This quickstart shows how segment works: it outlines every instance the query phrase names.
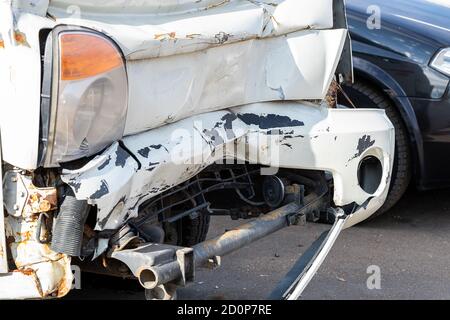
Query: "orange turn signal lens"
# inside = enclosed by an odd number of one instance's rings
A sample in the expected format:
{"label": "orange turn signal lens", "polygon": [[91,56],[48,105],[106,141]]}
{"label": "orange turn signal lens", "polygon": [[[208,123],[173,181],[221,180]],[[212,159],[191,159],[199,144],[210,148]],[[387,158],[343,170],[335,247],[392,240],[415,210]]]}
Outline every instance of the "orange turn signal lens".
{"label": "orange turn signal lens", "polygon": [[60,35],[60,38],[61,80],[79,80],[98,75],[110,71],[123,65],[123,60],[121,55],[117,48],[109,41],[105,38],[94,34],[82,33],[68,33]]}

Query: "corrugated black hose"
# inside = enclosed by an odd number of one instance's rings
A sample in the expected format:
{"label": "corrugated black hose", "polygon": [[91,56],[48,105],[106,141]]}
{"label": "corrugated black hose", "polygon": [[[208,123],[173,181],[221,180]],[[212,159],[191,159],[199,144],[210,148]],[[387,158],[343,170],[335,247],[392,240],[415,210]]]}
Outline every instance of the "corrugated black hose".
{"label": "corrugated black hose", "polygon": [[87,201],[77,200],[72,190],[68,188],[66,195],[60,207],[60,210],[58,215],[54,221],[51,248],[53,251],[66,254],[70,256],[76,257],[80,256],[82,244],[84,225],[88,216],[89,208]]}

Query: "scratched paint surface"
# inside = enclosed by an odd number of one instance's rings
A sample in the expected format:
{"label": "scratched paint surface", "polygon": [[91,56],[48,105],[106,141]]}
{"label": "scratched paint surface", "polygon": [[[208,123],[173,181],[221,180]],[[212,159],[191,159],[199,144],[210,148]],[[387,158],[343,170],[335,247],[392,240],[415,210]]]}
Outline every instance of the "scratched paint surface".
{"label": "scratched paint surface", "polygon": [[[98,207],[97,230],[115,229],[128,219],[137,215],[139,204],[193,177],[209,165],[224,158],[231,158],[257,164],[288,168],[328,170],[335,177],[334,201],[336,205],[346,205],[354,202],[362,204],[372,197],[370,209],[374,210],[383,203],[387,190],[391,162],[393,130],[384,113],[376,110],[362,111],[327,109],[325,105],[319,108],[312,105],[303,105],[299,103],[274,102],[257,104],[203,114],[123,139],[124,144],[132,156],[116,144],[94,159],[87,167],[74,171],[64,171],[62,179],[71,186],[78,198],[87,200]],[[375,153],[384,163],[383,183],[375,195],[369,195],[359,188],[356,174],[360,159],[370,153]],[[369,135],[372,142],[361,151],[361,139],[366,140]],[[374,119],[369,125],[361,120],[369,114]],[[353,126],[349,128],[346,118],[351,118]],[[120,213],[113,210],[120,207]]]}
{"label": "scratched paint surface", "polygon": [[[103,1],[75,0],[52,0],[48,11],[59,20],[83,18],[83,24],[95,26],[99,29],[108,30],[110,35],[118,41],[128,59],[144,59],[197,51],[206,49],[210,47],[258,38],[264,38],[283,35],[300,30],[312,29],[316,30],[331,29],[333,24],[332,0],[317,1],[313,0],[274,0],[269,2],[257,0],[235,0],[231,1],[211,0],[163,1],[147,0],[132,2],[125,0]],[[107,26],[112,23],[120,24],[120,28],[112,28]],[[72,6],[78,10],[67,10],[68,6]]]}

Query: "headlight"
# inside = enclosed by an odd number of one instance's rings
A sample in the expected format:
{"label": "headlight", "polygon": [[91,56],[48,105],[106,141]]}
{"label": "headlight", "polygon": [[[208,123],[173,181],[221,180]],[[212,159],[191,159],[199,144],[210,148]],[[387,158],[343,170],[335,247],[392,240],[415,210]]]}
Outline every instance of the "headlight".
{"label": "headlight", "polygon": [[438,53],[432,61],[431,66],[438,71],[442,72],[443,73],[448,76],[450,76],[450,48],[445,48],[447,49],[443,49],[440,51]]}
{"label": "headlight", "polygon": [[126,71],[122,53],[112,40],[99,33],[81,30],[72,31],[67,30],[58,32],[53,37],[53,74],[50,117],[45,161],[47,165],[53,165],[78,159],[95,154],[123,136],[127,107],[127,97],[128,87]]}

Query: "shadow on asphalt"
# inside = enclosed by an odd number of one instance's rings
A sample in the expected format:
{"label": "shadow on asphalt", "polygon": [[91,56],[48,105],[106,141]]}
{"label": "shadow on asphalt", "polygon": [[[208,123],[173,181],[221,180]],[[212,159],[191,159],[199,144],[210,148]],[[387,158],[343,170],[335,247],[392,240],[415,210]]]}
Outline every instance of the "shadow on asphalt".
{"label": "shadow on asphalt", "polygon": [[416,190],[410,189],[405,195],[391,210],[380,216],[364,222],[356,227],[361,228],[384,228],[395,229],[399,227],[403,229],[405,224],[415,228],[425,228],[435,226],[440,229],[450,226],[450,189],[446,189],[420,192]]}
{"label": "shadow on asphalt", "polygon": [[[450,245],[447,240],[450,234],[450,189],[422,192],[409,190],[402,200],[388,212],[381,216],[350,229],[342,235],[323,267],[311,284],[306,295],[306,299],[361,299],[418,298],[447,298],[450,293],[450,286],[439,280],[449,274],[446,267],[450,252]],[[222,271],[218,273],[201,271],[196,284],[180,291],[182,299],[263,299],[306,247],[308,239],[319,235],[327,227],[322,225],[313,225],[300,232],[292,227],[273,235],[235,253],[226,258]],[[83,290],[74,290],[65,299],[144,299],[143,290],[136,281],[83,273],[82,282]],[[388,274],[389,284],[381,292],[368,292],[365,288],[366,267],[373,263],[381,265]],[[219,234],[231,224],[227,219],[220,217],[212,228],[211,235]],[[438,270],[443,273],[430,280],[429,275]],[[426,294],[419,290],[430,286],[430,292]],[[416,289],[411,284],[416,282],[420,289]],[[435,256],[434,262],[430,260],[430,256]]]}

